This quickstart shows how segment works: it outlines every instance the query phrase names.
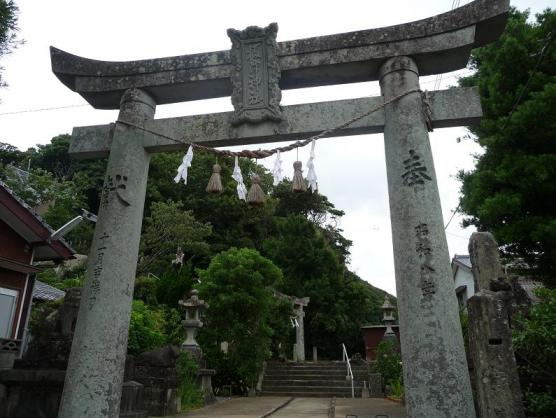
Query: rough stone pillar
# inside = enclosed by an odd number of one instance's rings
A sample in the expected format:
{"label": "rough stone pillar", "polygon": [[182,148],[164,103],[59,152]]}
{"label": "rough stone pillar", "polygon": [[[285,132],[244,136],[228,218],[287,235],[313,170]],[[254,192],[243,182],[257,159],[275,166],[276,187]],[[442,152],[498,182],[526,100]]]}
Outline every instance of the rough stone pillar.
{"label": "rough stone pillar", "polygon": [[474,279],[475,292],[490,289],[490,280],[505,276],[500,260],[498,248],[498,244],[492,234],[488,232],[474,232],[471,236],[469,242],[468,249],[472,266],[472,271]]}
{"label": "rough stone pillar", "polygon": [[305,314],[303,310],[303,306],[301,304],[296,311],[296,318],[299,326],[296,329],[296,344],[295,346],[297,361],[305,361],[305,356],[304,333],[304,318]]}
{"label": "rough stone pillar", "polygon": [[475,377],[477,413],[478,418],[525,418],[518,373],[512,345],[508,311],[506,307],[504,291],[495,292],[488,290],[483,290],[470,298],[468,303],[469,321],[469,348],[473,361]]}
{"label": "rough stone pillar", "polygon": [[[475,417],[473,402],[458,312],[458,307],[451,277],[451,271],[432,154],[424,118],[421,95],[416,91],[386,106],[384,136],[398,303],[402,357],[408,416],[415,418],[446,418],[450,417],[467,418]],[[383,63],[380,72],[380,85],[385,101],[419,86],[418,70],[414,61],[408,57],[394,57]]]}
{"label": "rough stone pillar", "polygon": [[[87,277],[82,296],[65,382],[59,414],[59,418],[79,418],[118,417],[120,405],[131,308],[150,155],[143,148],[143,134],[140,130],[121,124],[115,125],[98,218],[88,261]],[[139,89],[132,89],[125,92],[121,100],[119,119],[140,125],[146,120],[154,117],[156,103],[149,95]]]}

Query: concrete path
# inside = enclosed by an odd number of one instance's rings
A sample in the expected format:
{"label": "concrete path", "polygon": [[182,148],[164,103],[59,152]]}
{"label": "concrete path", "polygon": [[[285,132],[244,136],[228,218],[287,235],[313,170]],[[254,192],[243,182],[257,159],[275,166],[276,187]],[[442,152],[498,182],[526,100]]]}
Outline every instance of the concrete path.
{"label": "concrete path", "polygon": [[[209,406],[175,416],[175,418],[259,418],[263,417],[276,418],[296,417],[303,418],[328,418],[331,402],[331,398],[294,398],[282,408],[279,408],[292,398],[282,397],[258,397],[254,398],[237,398],[221,401]],[[359,399],[337,398],[335,404],[335,418],[343,418],[347,415],[355,415],[360,418],[406,418],[405,408],[399,404],[383,399]]]}
{"label": "concrete path", "polygon": [[338,418],[343,418],[349,415],[354,415],[358,418],[407,418],[405,407],[398,403],[385,399],[352,399],[342,398],[340,399],[336,399],[335,416]]}

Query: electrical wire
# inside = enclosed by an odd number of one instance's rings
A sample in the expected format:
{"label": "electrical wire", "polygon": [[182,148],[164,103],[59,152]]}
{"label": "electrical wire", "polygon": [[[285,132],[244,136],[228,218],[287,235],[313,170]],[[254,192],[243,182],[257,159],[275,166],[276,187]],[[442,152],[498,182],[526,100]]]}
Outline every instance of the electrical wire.
{"label": "electrical wire", "polygon": [[32,113],[45,111],[58,110],[71,108],[84,107],[89,106],[89,104],[82,104],[76,105],[78,104],[74,105],[69,105],[54,107],[43,108],[33,109],[27,109],[15,111],[7,112],[0,113],[0,116],[13,115],[27,113]]}

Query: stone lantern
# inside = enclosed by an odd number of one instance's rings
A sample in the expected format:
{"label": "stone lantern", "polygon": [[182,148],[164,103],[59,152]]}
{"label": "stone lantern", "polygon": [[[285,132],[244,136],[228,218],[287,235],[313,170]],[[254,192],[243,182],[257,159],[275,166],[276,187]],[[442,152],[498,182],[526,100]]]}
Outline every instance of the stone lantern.
{"label": "stone lantern", "polygon": [[392,325],[395,325],[396,319],[395,321],[394,312],[395,308],[390,302],[390,301],[387,295],[381,308],[383,312],[383,316],[382,321],[386,326],[386,330],[383,339],[393,339],[397,341],[397,338],[392,328]]}
{"label": "stone lantern", "polygon": [[192,289],[190,299],[178,301],[179,305],[183,306],[185,313],[185,319],[181,322],[185,330],[186,338],[181,346],[182,350],[186,351],[195,359],[200,363],[202,356],[202,351],[199,345],[195,339],[198,331],[203,325],[202,321],[200,320],[201,314],[204,310],[208,308],[208,304],[203,300],[199,299],[198,294],[198,290]]}

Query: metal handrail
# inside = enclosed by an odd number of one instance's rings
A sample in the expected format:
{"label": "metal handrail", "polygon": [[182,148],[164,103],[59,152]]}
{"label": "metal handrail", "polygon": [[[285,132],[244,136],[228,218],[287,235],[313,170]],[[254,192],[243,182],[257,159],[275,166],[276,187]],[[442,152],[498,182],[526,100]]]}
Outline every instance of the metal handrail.
{"label": "metal handrail", "polygon": [[343,342],[342,345],[343,352],[342,357],[342,362],[346,360],[347,366],[347,378],[350,378],[351,382],[351,388],[352,398],[354,398],[354,378],[351,366],[349,357],[345,346]]}

